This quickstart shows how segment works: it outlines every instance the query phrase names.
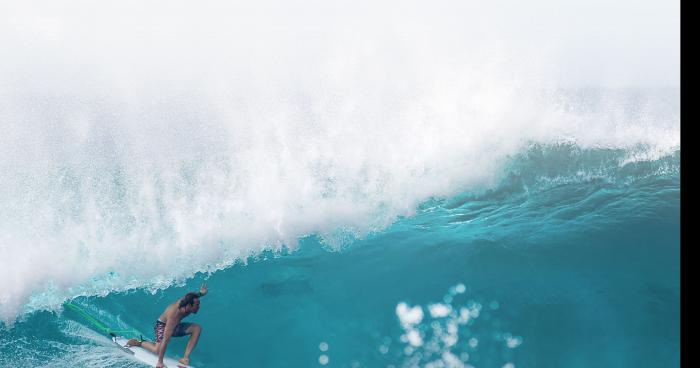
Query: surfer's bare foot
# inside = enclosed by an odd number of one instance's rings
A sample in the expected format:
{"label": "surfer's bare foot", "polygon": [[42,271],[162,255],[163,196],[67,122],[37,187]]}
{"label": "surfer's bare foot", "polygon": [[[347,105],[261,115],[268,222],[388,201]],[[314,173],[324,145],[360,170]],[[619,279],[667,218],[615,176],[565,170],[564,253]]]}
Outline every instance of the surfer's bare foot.
{"label": "surfer's bare foot", "polygon": [[180,359],[179,358],[179,362],[185,364],[185,365],[189,365],[189,360],[191,359],[184,357]]}
{"label": "surfer's bare foot", "polygon": [[141,346],[141,342],[135,339],[129,339],[127,343],[127,346]]}

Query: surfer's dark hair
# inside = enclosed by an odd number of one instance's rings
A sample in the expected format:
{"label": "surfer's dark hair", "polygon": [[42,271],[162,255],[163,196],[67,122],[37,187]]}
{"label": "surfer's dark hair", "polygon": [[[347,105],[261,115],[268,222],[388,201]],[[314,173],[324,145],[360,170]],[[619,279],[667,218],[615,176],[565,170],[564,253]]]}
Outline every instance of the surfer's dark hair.
{"label": "surfer's dark hair", "polygon": [[179,304],[179,308],[181,308],[185,307],[189,305],[193,305],[195,300],[200,298],[199,297],[199,293],[194,292],[190,292],[185,295],[182,299]]}

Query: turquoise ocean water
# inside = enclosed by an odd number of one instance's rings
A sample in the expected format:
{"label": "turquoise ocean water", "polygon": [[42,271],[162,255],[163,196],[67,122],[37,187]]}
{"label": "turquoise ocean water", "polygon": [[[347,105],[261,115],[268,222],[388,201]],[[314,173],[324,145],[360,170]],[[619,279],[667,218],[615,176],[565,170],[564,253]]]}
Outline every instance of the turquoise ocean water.
{"label": "turquoise ocean water", "polygon": [[[626,151],[603,149],[582,150],[572,145],[531,147],[510,164],[506,178],[493,189],[424,201],[412,216],[399,218],[386,228],[334,248],[317,235],[303,236],[295,250],[263,251],[246,261],[209,274],[198,273],[173,286],[150,292],[140,288],[72,299],[75,303],[114,328],[135,328],[151,338],[153,322],[165,305],[206,280],[211,288],[198,315],[189,318],[205,327],[191,364],[204,367],[418,367],[502,367],[508,364],[517,367],[665,367],[679,365],[679,241],[680,150],[655,160],[618,165]],[[34,311],[3,330],[0,347],[3,367],[76,366],[140,367],[79,316],[60,309],[56,312]],[[170,354],[182,354],[185,341],[172,342]]]}

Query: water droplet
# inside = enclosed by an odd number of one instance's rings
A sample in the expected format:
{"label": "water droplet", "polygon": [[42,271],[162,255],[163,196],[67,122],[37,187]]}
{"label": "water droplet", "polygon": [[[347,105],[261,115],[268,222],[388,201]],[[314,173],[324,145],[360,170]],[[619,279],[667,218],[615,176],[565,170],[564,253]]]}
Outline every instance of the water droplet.
{"label": "water droplet", "polygon": [[521,343],[522,345],[522,338],[520,337],[510,337],[506,339],[507,346],[512,349],[518,347]]}
{"label": "water droplet", "polygon": [[326,354],[319,356],[319,363],[322,365],[324,365],[328,364],[329,360],[329,358]]}
{"label": "water droplet", "polygon": [[478,318],[480,314],[480,310],[475,308],[470,311],[470,317],[473,318]]}

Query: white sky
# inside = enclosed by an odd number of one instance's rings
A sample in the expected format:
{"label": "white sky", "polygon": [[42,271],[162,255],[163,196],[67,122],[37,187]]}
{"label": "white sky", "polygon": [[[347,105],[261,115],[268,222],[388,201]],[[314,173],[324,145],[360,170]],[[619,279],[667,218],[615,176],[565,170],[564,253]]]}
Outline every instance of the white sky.
{"label": "white sky", "polygon": [[[547,70],[545,78],[555,78],[560,85],[640,86],[677,86],[680,82],[680,4],[678,0],[614,1],[591,0],[483,1],[347,1],[317,0],[303,1],[264,0],[241,2],[130,1],[110,2],[80,1],[29,1],[0,3],[0,45],[5,50],[21,49],[10,63],[23,64],[26,58],[51,60],[55,52],[89,64],[112,61],[123,62],[122,55],[131,54],[135,64],[140,55],[165,64],[173,61],[171,55],[196,54],[207,60],[225,54],[235,60],[243,47],[245,54],[273,59],[282,55],[303,61],[304,56],[294,57],[295,53],[310,55],[323,54],[324,49],[348,42],[347,38],[333,39],[338,34],[354,34],[354,48],[373,42],[385,43],[389,54],[396,35],[403,35],[401,41],[410,47],[425,47],[420,43],[441,44],[441,51],[427,50],[443,57],[468,53],[477,46],[491,45],[511,50],[525,60],[542,58],[540,67]],[[250,50],[261,45],[269,45],[268,54],[250,54]]]}

